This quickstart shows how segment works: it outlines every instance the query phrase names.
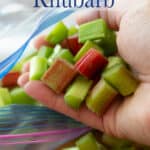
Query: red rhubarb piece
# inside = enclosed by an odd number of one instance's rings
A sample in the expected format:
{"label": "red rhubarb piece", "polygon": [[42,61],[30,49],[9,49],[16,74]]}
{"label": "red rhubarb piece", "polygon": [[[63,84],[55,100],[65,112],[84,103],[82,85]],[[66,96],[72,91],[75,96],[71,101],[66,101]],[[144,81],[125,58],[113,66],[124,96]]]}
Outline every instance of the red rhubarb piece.
{"label": "red rhubarb piece", "polygon": [[54,91],[59,94],[60,93],[62,93],[67,87],[76,75],[77,73],[77,71],[75,70],[73,65],[62,59],[57,59],[53,64],[47,71],[42,78],[42,81],[49,87]]}
{"label": "red rhubarb piece", "polygon": [[61,42],[61,47],[67,49],[69,49],[68,40],[69,39],[66,39]]}
{"label": "red rhubarb piece", "polygon": [[17,81],[20,75],[20,72],[9,72],[2,80],[2,86],[5,87],[12,87],[17,86]]}
{"label": "red rhubarb piece", "polygon": [[64,48],[70,49],[69,50],[73,53],[71,54],[76,55],[76,53],[80,50],[83,45],[84,44],[79,43],[78,41],[78,37],[77,36],[74,36],[70,37],[62,42],[61,46]]}
{"label": "red rhubarb piece", "polygon": [[78,37],[70,37],[68,40],[69,47],[70,51],[74,54],[72,55],[76,55],[79,50],[80,50],[83,45],[84,44],[82,44],[78,42]]}
{"label": "red rhubarb piece", "polygon": [[90,79],[93,79],[96,75],[98,73],[106,66],[108,62],[106,58],[101,53],[95,49],[91,48],[93,49],[91,49],[82,57],[81,58],[75,65],[76,70],[82,75]]}

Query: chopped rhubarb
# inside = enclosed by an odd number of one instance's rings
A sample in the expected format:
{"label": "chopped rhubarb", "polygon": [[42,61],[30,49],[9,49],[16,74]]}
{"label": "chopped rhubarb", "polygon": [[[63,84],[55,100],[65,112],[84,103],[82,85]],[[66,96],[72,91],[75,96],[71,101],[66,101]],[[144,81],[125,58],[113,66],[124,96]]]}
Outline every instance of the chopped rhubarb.
{"label": "chopped rhubarb", "polygon": [[115,65],[119,64],[123,64],[123,65],[127,66],[127,65],[123,59],[121,57],[117,56],[112,56],[108,58],[109,64],[108,62],[107,69],[108,69],[114,66]]}
{"label": "chopped rhubarb", "polygon": [[69,49],[68,40],[69,39],[64,39],[61,43],[61,47],[64,48]]}
{"label": "chopped rhubarb", "polygon": [[53,52],[53,48],[47,47],[48,46],[43,46],[39,49],[38,56],[39,56],[47,58],[50,57],[50,56]]}
{"label": "chopped rhubarb", "polygon": [[80,106],[84,100],[88,93],[92,84],[92,81],[87,79],[88,78],[81,77],[83,76],[78,76],[69,88],[66,93],[64,97],[65,101],[67,104],[69,106],[74,109],[79,109],[80,107]]}
{"label": "chopped rhubarb", "polygon": [[17,63],[13,68],[11,71],[16,72],[21,72],[24,64],[29,61],[35,56],[37,55],[37,51],[33,52],[25,57],[26,58],[23,58],[18,62]]}
{"label": "chopped rhubarb", "polygon": [[72,53],[74,55],[76,55],[79,50],[80,50],[83,45],[84,44],[79,43],[78,38],[77,36],[71,36],[73,37],[69,37],[69,38],[64,40],[61,44],[63,48],[65,48],[69,49]]}
{"label": "chopped rhubarb", "polygon": [[116,37],[116,33],[113,31],[109,29],[108,28],[105,40],[103,40],[100,42],[100,46],[104,49],[104,52],[105,56],[109,56],[114,55],[117,51],[117,46]]}
{"label": "chopped rhubarb", "polygon": [[12,104],[28,104],[32,105],[36,103],[36,101],[31,97],[27,94],[26,93],[23,88],[15,88],[11,90],[10,95],[12,100]]}
{"label": "chopped rhubarb", "polygon": [[11,104],[11,97],[9,92],[7,88],[0,88],[0,107],[4,107],[3,106]]}
{"label": "chopped rhubarb", "polygon": [[99,144],[96,139],[92,133],[89,133],[83,136],[78,140],[77,139],[76,146],[79,147],[80,150],[100,150],[101,148],[100,149]]}
{"label": "chopped rhubarb", "polygon": [[53,29],[48,35],[46,38],[46,42],[47,41],[50,43],[55,44],[53,45],[58,44],[61,42],[65,39],[67,38],[68,34],[68,30],[64,23],[62,22],[58,22],[60,23],[57,23]]}
{"label": "chopped rhubarb", "polygon": [[65,60],[72,64],[74,63],[74,59],[72,58],[74,58],[71,52],[67,49],[62,49],[64,50],[61,50],[57,57],[58,58],[64,59]]}
{"label": "chopped rhubarb", "polygon": [[70,147],[68,148],[64,148],[61,150],[81,150],[77,147]]}
{"label": "chopped rhubarb", "polygon": [[79,41],[82,43],[86,42],[88,40],[105,40],[107,33],[108,28],[106,22],[102,19],[98,19],[93,21],[80,25],[79,30]]}
{"label": "chopped rhubarb", "polygon": [[98,46],[98,45],[91,41],[87,41],[78,52],[75,56],[74,60],[75,62],[79,60],[89,49],[93,48],[101,52],[102,53],[103,53],[103,49]]}
{"label": "chopped rhubarb", "polygon": [[70,37],[68,40],[69,49],[74,55],[77,54],[77,53],[81,48],[83,44],[79,43],[78,38],[79,37],[73,36],[75,37]]}
{"label": "chopped rhubarb", "polygon": [[69,37],[74,35],[78,33],[78,28],[75,26],[71,26],[68,30],[68,35]]}
{"label": "chopped rhubarb", "polygon": [[[113,136],[111,136],[107,134],[103,134],[102,138],[101,139],[104,144],[112,148],[117,149],[118,149],[122,150],[120,149],[125,150],[132,150],[131,148],[132,144],[133,143],[129,141],[124,139],[120,139]],[[136,149],[132,149],[134,150]]]}
{"label": "chopped rhubarb", "polygon": [[74,59],[72,58],[74,58],[71,52],[67,49],[62,49],[60,45],[56,45],[56,47],[55,47],[53,52],[51,56],[50,56],[48,60],[49,66],[51,66],[54,61],[58,58],[60,58],[64,59],[69,62],[72,63],[74,63]]}
{"label": "chopped rhubarb", "polygon": [[30,62],[30,72],[29,76],[30,80],[40,80],[43,75],[47,69],[47,59],[44,57],[36,56],[32,58]]}
{"label": "chopped rhubarb", "polygon": [[62,49],[60,45],[56,45],[54,48],[53,52],[48,59],[48,65],[51,66],[54,61],[57,57],[59,53],[60,53]]}
{"label": "chopped rhubarb", "polygon": [[104,112],[112,101],[117,95],[118,93],[116,89],[115,89],[104,80],[103,79],[99,81],[92,90],[86,100],[86,104],[90,111],[94,112],[99,115],[103,114]]}
{"label": "chopped rhubarb", "polygon": [[108,58],[108,63],[103,72],[104,73],[105,72],[112,67],[118,64],[118,65],[121,64],[126,66],[127,68],[128,66],[122,58],[118,56],[111,56],[109,57]]}
{"label": "chopped rhubarb", "polygon": [[117,89],[122,96],[126,96],[130,95],[134,93],[138,86],[139,82],[127,68],[125,65],[121,64],[118,64],[114,66],[109,69],[106,70],[103,74],[104,79],[115,88]]}
{"label": "chopped rhubarb", "polygon": [[108,62],[106,58],[98,51],[94,49],[91,49],[82,57],[81,58],[75,65],[75,67],[80,74],[90,79],[94,77],[95,77],[96,73],[98,73],[106,66]]}
{"label": "chopped rhubarb", "polygon": [[69,63],[68,62],[64,60],[59,58],[60,59],[56,59],[55,61],[52,65],[47,71],[42,78],[42,81],[49,87],[54,91],[57,93],[62,93],[67,87],[76,75],[77,72],[76,71],[74,68],[74,66]]}
{"label": "chopped rhubarb", "polygon": [[17,81],[20,75],[20,72],[9,72],[2,80],[2,86],[5,87],[12,87],[17,86]]}

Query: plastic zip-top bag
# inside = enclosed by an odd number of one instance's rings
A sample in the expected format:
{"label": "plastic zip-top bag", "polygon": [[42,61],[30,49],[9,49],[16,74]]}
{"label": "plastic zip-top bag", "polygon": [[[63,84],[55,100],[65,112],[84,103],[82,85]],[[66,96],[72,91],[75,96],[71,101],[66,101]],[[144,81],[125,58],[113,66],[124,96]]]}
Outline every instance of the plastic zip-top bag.
{"label": "plastic zip-top bag", "polygon": [[[2,56],[1,55],[0,70],[0,78],[3,78],[13,67],[24,53],[30,43],[33,39],[35,37],[44,30],[60,21],[61,20],[73,13],[76,10],[72,9],[58,9],[54,8],[56,9],[49,10],[46,12],[44,14],[41,18],[39,17],[37,22],[38,23],[34,22],[34,27],[27,32],[21,40],[21,37],[18,41],[17,39],[15,41],[15,49],[12,49],[12,46],[9,50],[8,47],[0,47],[0,48],[4,50],[4,52]],[[4,35],[2,38],[0,44],[3,45],[7,45],[7,44],[10,39],[10,38],[12,39],[16,38],[16,37],[13,36],[18,34],[17,33],[21,34],[20,33],[26,25],[26,23],[29,23],[30,25],[30,20],[27,21],[29,22],[27,22],[22,26],[18,28],[12,32],[5,33],[6,37]],[[11,34],[8,36],[7,34],[8,34]],[[16,43],[17,40],[18,42]],[[32,17],[31,19],[33,19]],[[9,40],[7,39],[9,38]],[[18,38],[19,36],[17,37]]]}
{"label": "plastic zip-top bag", "polygon": [[[48,149],[52,150],[57,148],[61,145],[80,136],[90,130],[89,128],[78,122],[77,122],[70,118],[53,111],[47,108],[36,103],[29,105],[21,104],[17,104],[13,105],[8,103],[6,107],[1,101],[0,104],[0,149],[6,149],[10,150],[25,149]],[[63,9],[56,9],[52,8],[48,9],[40,8],[41,9],[30,8],[31,1],[13,1],[7,0],[4,2],[0,2],[1,7],[0,16],[2,21],[0,25],[3,30],[0,34],[0,78],[2,79],[7,76],[7,74],[19,60],[28,55],[32,53],[34,48],[32,43],[33,39],[37,35],[42,32],[46,32],[51,29],[54,24],[68,16],[76,10],[68,9],[69,10]],[[0,94],[0,100],[3,95],[8,101],[7,92],[12,90],[12,87],[7,88],[0,87]],[[70,25],[74,24],[74,19],[70,17],[65,20],[66,24]],[[29,102],[31,99],[27,95],[26,100]],[[27,100],[29,98],[30,100]]]}
{"label": "plastic zip-top bag", "polygon": [[[0,149],[16,150],[19,149],[25,150],[36,149],[47,149],[54,150],[67,142],[77,138],[91,130],[90,128],[70,118],[53,111],[47,108],[36,102],[28,95],[24,92],[22,88],[18,87],[17,82],[18,76],[20,75],[18,71],[18,67],[23,66],[23,63],[27,62],[30,57],[37,53],[33,45],[34,38],[35,38],[40,34],[44,34],[49,32],[53,28],[56,23],[63,20],[64,24],[69,28],[73,25],[73,33],[76,27],[75,21],[75,17],[74,12],[79,10],[74,8],[37,8],[33,8],[30,0],[22,1],[15,0],[17,1],[6,0],[5,2],[0,2],[2,8],[0,12],[0,19],[4,21],[0,25],[3,30],[0,34],[0,81],[2,81],[2,84],[0,88]],[[9,100],[10,98],[8,93],[10,93],[13,101],[11,104]],[[9,74],[13,68],[14,74]],[[7,99],[4,103],[3,99]],[[16,86],[14,89],[14,84]]]}
{"label": "plastic zip-top bag", "polygon": [[[95,20],[87,19],[90,21],[79,25],[75,24],[76,16],[75,12],[84,10],[82,9],[61,6],[60,8],[42,7],[34,8],[31,0],[6,0],[0,3],[1,8],[0,13],[0,26],[2,30],[0,33],[0,149],[11,150],[55,150],[102,149],[135,149],[141,146],[124,139],[118,139],[93,129],[66,116],[71,116],[82,122],[88,122],[86,119],[94,117],[94,121],[98,122],[99,116],[103,116],[105,112],[113,102],[117,96],[127,97],[134,94],[139,84],[139,80],[134,76],[130,67],[117,52],[117,35],[108,25],[106,21],[101,18]],[[88,1],[80,0],[86,4],[82,7],[91,7],[95,10],[91,5],[96,2],[104,2],[104,7],[111,0],[98,0]],[[60,5],[68,2],[71,6],[71,1],[65,0],[60,0],[56,0]],[[80,16],[83,12],[78,12]],[[43,4],[44,0],[39,1]],[[58,112],[52,111],[57,109]],[[77,0],[73,2],[81,2]]]}
{"label": "plastic zip-top bag", "polygon": [[4,107],[0,109],[0,144],[2,149],[2,147],[6,148],[11,149],[12,147],[17,148],[23,147],[23,149],[32,145],[33,147],[33,144],[37,144],[48,143],[48,148],[52,150],[67,142],[76,138],[90,130],[90,128],[86,127],[78,122],[77,122],[72,119],[53,111],[43,106],[18,105],[13,105],[5,107]]}

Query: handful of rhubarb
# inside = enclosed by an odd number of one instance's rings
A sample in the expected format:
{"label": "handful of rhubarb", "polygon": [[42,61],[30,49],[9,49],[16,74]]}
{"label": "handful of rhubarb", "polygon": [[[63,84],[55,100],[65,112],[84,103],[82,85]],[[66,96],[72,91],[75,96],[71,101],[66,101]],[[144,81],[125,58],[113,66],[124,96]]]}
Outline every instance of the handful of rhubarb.
{"label": "handful of rhubarb", "polygon": [[109,106],[115,99],[119,95],[124,96],[128,96],[134,93],[139,83],[130,70],[129,67],[121,57],[115,56],[117,50],[116,41],[116,37],[115,32],[109,29],[105,21],[101,19],[97,19],[99,20],[92,21],[79,26],[79,29],[72,27],[69,30],[63,22],[58,23],[45,39],[50,43],[55,46],[52,48],[46,47],[43,45],[39,51],[38,56],[34,56],[31,60],[30,67],[30,80],[40,80],[52,90],[57,94],[64,94],[64,99],[66,104],[70,107],[74,109],[79,109],[81,106],[86,104],[88,109],[95,113],[99,115],[103,114]]}
{"label": "handful of rhubarb", "polygon": [[[120,57],[116,56],[117,48],[116,39],[116,35],[114,31],[110,30],[104,20],[100,19],[83,24],[77,28],[73,26],[68,28],[63,22],[59,22],[50,32],[47,36],[43,44],[39,43],[39,49],[32,54],[21,60],[0,82],[0,107],[12,104],[23,104],[38,105],[35,100],[31,97],[21,88],[17,84],[17,80],[22,73],[21,69],[26,62],[30,62],[26,69],[29,71],[29,80],[41,80],[51,90],[57,94],[64,94],[64,101],[68,106],[77,111],[81,107],[85,105],[89,110],[97,115],[103,115],[116,98],[118,96],[131,96],[136,90],[140,82],[135,77],[131,70],[129,65]],[[111,136],[104,134],[99,137],[92,132],[81,137],[75,142],[74,147],[66,148],[63,150],[105,150],[109,149],[118,150],[136,150],[136,146],[127,140],[117,139]]]}

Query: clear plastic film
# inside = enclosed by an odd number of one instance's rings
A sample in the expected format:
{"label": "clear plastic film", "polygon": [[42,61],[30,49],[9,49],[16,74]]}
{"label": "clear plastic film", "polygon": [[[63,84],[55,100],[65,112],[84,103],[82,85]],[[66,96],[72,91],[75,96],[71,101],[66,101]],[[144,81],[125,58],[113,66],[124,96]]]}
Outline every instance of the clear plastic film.
{"label": "clear plastic film", "polygon": [[[0,149],[13,150],[21,150],[28,149],[26,150],[35,149],[45,149],[54,150],[61,145],[82,135],[89,131],[91,129],[80,123],[70,118],[55,112],[45,107],[41,106],[19,105],[11,105],[6,107],[0,108]],[[12,57],[12,59],[7,59],[10,63],[13,59],[17,59],[8,66],[1,68],[0,72],[6,71],[4,73],[0,73],[0,79],[6,75],[20,58],[30,54],[34,51],[33,42],[36,34],[42,34],[47,33],[47,31],[51,30],[53,24],[57,23],[57,19],[59,20],[64,19],[65,24],[68,26],[75,25],[75,18],[74,14],[70,16],[74,10],[68,8],[68,12],[63,11],[63,9],[56,9],[51,8],[47,9],[44,8],[34,9],[31,4],[30,0],[22,1],[24,0],[15,0],[12,2],[11,0],[7,0],[4,2],[0,2],[1,9],[0,14],[0,20],[1,18],[0,27],[3,29],[0,33],[0,68],[3,64],[1,62],[7,58],[11,55],[15,53],[17,57]],[[42,17],[50,13],[52,15],[54,23],[48,23],[52,21],[50,16],[44,19]],[[24,50],[18,53],[16,50],[23,45],[26,40],[27,40],[23,48]],[[34,30],[39,24],[40,17],[42,23],[36,31],[35,33]],[[61,11],[64,12],[61,16]],[[68,15],[69,17],[63,18]],[[56,17],[57,13],[59,16]],[[22,52],[25,50],[23,54]]]}
{"label": "clear plastic film", "polygon": [[[6,24],[3,26],[4,31],[0,34],[0,49],[4,50],[2,55],[0,55],[0,79],[2,79],[13,67],[21,57],[27,49],[33,38],[37,36],[37,35],[45,30],[55,24],[59,21],[62,20],[78,10],[80,9],[78,7],[74,7],[62,8],[64,7],[58,8],[54,7],[54,8],[49,7],[48,9],[42,7],[42,8],[37,11],[37,12],[34,10],[38,8],[33,9],[36,13],[21,23],[18,25],[11,23],[7,27]],[[16,2],[15,4],[11,3],[12,2],[8,0],[4,3],[0,3],[0,5],[4,6],[4,10],[2,9],[0,13],[0,17],[5,18],[8,16],[16,18],[18,21],[18,17],[13,17],[16,15],[19,17],[18,15],[24,7],[21,3]],[[69,3],[66,1],[60,1],[60,6],[64,3]],[[93,0],[93,5],[97,3],[95,0]],[[32,6],[33,8],[33,3],[32,5],[30,1],[30,7]],[[27,9],[22,16],[27,13]],[[14,13],[14,16],[12,16],[9,14]],[[101,4],[104,1],[102,0]],[[91,6],[86,6],[89,7]],[[4,24],[0,24],[1,25],[2,25]]]}
{"label": "clear plastic film", "polygon": [[0,144],[1,146],[18,145],[22,145],[37,144],[49,142],[49,146],[52,149],[56,148],[65,143],[76,138],[90,130],[91,129],[82,124],[70,118],[51,110],[43,106],[18,105],[13,105],[5,107],[4,107],[0,109]]}
{"label": "clear plastic film", "polygon": [[[29,45],[33,39],[35,37],[40,33],[55,24],[59,21],[70,15],[74,12],[76,11],[76,9],[66,8],[68,9],[63,8],[61,9],[53,8],[45,9],[43,8],[28,19],[23,23],[12,30],[11,29],[13,28],[11,28],[7,31],[1,34],[0,43],[0,49],[4,50],[3,51],[3,53],[0,57],[0,79],[2,79],[13,67],[23,55],[24,53],[25,50],[26,52],[28,47],[29,49]],[[11,47],[7,45],[11,44],[9,43],[13,43]],[[24,31],[26,32],[21,32]]]}

